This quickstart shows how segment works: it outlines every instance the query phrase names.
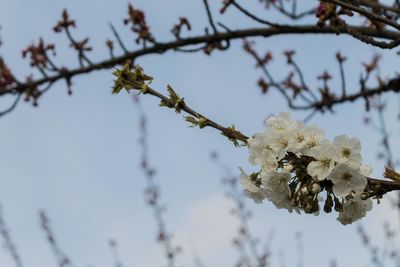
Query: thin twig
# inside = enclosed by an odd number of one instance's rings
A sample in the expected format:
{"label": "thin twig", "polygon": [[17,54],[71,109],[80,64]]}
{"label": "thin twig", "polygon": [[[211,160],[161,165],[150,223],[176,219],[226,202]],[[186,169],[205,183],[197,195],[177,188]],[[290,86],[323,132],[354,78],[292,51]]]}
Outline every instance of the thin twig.
{"label": "thin twig", "polygon": [[128,50],[123,43],[123,42],[117,31],[114,26],[110,21],[109,24],[109,25],[113,34],[122,50],[123,50],[124,53],[129,53]]}
{"label": "thin twig", "polygon": [[218,33],[216,26],[215,26],[213,18],[211,12],[209,5],[208,0],[203,0],[204,5],[206,10],[208,19],[211,26],[213,30],[213,33],[216,34]]}
{"label": "thin twig", "polygon": [[[199,119],[203,119],[203,127],[210,127],[215,129],[221,132],[225,136],[232,140],[237,140],[241,141],[245,144],[247,144],[248,137],[232,127],[225,127],[198,112],[191,108],[184,102],[182,98],[178,106],[179,110],[187,113]],[[368,185],[374,187],[379,187],[382,194],[388,193],[388,192],[396,190],[400,190],[400,184],[392,181],[383,180],[367,177]],[[173,107],[177,108],[177,102],[170,98],[162,94],[150,87],[151,86],[146,85],[145,94],[151,95],[159,99],[169,107],[173,108]],[[130,82],[137,83],[137,81],[132,81]],[[288,155],[289,158],[293,155]],[[138,88],[134,90],[139,90]]]}

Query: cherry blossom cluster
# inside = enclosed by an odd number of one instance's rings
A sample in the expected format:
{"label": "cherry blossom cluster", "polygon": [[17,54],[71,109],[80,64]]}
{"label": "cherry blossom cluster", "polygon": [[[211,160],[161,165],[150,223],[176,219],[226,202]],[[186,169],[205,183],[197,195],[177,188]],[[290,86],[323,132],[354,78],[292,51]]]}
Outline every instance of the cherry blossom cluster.
{"label": "cherry blossom cluster", "polygon": [[329,213],[333,209],[339,213],[338,220],[344,225],[349,224],[365,216],[367,211],[372,209],[372,201],[366,192],[367,178],[372,172],[372,167],[362,164],[362,158],[360,153],[361,145],[358,138],[350,138],[344,135],[337,136],[331,141],[324,138],[324,131],[313,125],[308,127],[299,121],[292,120],[289,113],[281,113],[267,119],[265,132],[256,134],[248,139],[249,157],[249,162],[262,168],[259,172],[248,175],[241,169],[240,181],[246,195],[257,203],[261,203],[265,199],[269,200],[279,209],[284,208],[290,212],[295,211],[299,214],[301,210],[308,214],[318,215],[322,205],[324,212]]}

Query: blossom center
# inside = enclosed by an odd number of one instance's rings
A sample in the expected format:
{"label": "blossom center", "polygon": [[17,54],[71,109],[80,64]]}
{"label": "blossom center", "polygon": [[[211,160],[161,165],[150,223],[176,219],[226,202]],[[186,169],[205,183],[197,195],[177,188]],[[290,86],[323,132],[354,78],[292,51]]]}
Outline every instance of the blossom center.
{"label": "blossom center", "polygon": [[298,143],[300,143],[304,141],[305,139],[304,135],[300,133],[297,133],[296,138]]}
{"label": "blossom center", "polygon": [[350,149],[346,147],[345,146],[342,150],[342,155],[347,158],[349,158],[351,154],[351,149]]}
{"label": "blossom center", "polygon": [[308,143],[308,147],[311,148],[317,146],[318,144],[319,139],[315,136],[313,136],[310,138],[310,142]]}
{"label": "blossom center", "polygon": [[285,125],[284,127],[284,122],[282,121],[278,121],[275,126],[275,129],[278,131],[282,131],[286,130]]}
{"label": "blossom center", "polygon": [[283,147],[287,147],[288,145],[288,140],[284,138],[280,138],[279,142],[282,146]]}
{"label": "blossom center", "polygon": [[350,172],[347,172],[343,174],[343,180],[346,180],[344,181],[349,182],[353,176]]}
{"label": "blossom center", "polygon": [[330,167],[331,159],[325,158],[326,159],[322,159],[321,162],[323,167],[327,169]]}

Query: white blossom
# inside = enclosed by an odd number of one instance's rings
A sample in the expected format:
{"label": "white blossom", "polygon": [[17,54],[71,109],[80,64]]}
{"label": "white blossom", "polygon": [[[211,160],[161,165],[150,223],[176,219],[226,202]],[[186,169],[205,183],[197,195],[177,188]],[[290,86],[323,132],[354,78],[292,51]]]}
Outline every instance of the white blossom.
{"label": "white blossom", "polygon": [[362,159],[360,154],[361,148],[360,140],[357,138],[350,138],[345,135],[341,135],[336,137],[335,137],[333,142],[335,146],[338,151],[338,163],[347,163],[355,168],[359,168],[361,164]]}
{"label": "white blossom", "polygon": [[267,141],[272,150],[276,153],[278,161],[282,159],[286,154],[287,150],[289,146],[290,139],[292,138],[292,133],[293,132],[290,131],[286,132],[278,132],[270,133],[268,136]]}
{"label": "white blossom", "polygon": [[360,173],[365,176],[367,177],[371,175],[373,171],[372,166],[368,165],[363,165],[363,163],[360,167]]}
{"label": "white blossom", "polygon": [[287,132],[291,130],[295,127],[296,122],[291,119],[290,113],[284,112],[286,113],[279,113],[278,116],[272,116],[267,119],[266,122],[267,129],[268,133],[280,133]]}
{"label": "white blossom", "polygon": [[337,219],[339,221],[344,225],[350,224],[359,219],[365,216],[367,212],[368,211],[372,209],[372,199],[362,200],[359,195],[354,196],[356,197],[350,199],[346,201],[345,202],[343,206],[343,211],[339,213],[339,215]]}
{"label": "white blossom", "polygon": [[267,169],[275,169],[277,166],[277,156],[276,152],[272,150],[268,142],[266,135],[261,133],[257,133],[254,137],[248,139],[248,145],[250,154],[249,158],[249,162],[254,165],[260,165]]}
{"label": "white blossom", "polygon": [[[257,203],[267,199],[273,203],[277,209],[286,209],[290,212],[303,210],[307,213],[318,215],[321,207],[316,201],[324,201],[320,193],[324,190],[329,190],[330,185],[320,182],[328,180],[332,181],[332,192],[340,199],[344,199],[343,210],[339,215],[338,220],[343,224],[349,224],[360,218],[365,216],[366,212],[372,208],[372,200],[361,200],[360,196],[368,182],[367,178],[372,174],[372,166],[362,165],[361,146],[359,138],[352,138],[342,135],[335,137],[333,142],[326,139],[324,131],[316,126],[305,126],[303,122],[292,120],[289,113],[279,113],[278,115],[269,117],[265,122],[266,128],[265,132],[256,134],[248,140],[249,156],[249,162],[260,167],[261,173],[249,176],[241,170],[240,182],[244,189],[245,194]],[[325,205],[330,209],[333,204],[326,199]]]}
{"label": "white blossom", "polygon": [[316,160],[310,162],[307,167],[307,171],[310,176],[314,179],[318,181],[322,181],[328,176],[335,166],[335,162],[337,155],[333,145],[327,142],[311,149],[309,155]]}
{"label": "white blossom", "polygon": [[360,173],[358,169],[355,169],[350,165],[346,163],[341,163],[337,165],[329,176],[328,179],[332,181],[334,185],[332,189],[334,194],[338,197],[344,197],[348,195],[352,192],[359,193],[363,192],[364,189],[367,184],[367,179]]}
{"label": "white blossom", "polygon": [[258,186],[252,181],[251,177],[244,172],[242,168],[239,168],[241,173],[240,176],[240,183],[244,189],[244,192],[246,196],[252,199],[256,203],[260,203],[267,197],[266,193],[262,188]]}
{"label": "white blossom", "polygon": [[291,178],[291,174],[288,172],[267,171],[261,173],[261,177],[263,182],[263,184],[268,200],[272,201],[275,206],[279,209],[284,208],[292,212],[292,207],[290,203],[289,197],[290,191],[288,184]]}
{"label": "white blossom", "polygon": [[303,151],[303,154],[308,155],[308,153],[311,149],[316,147],[323,143],[323,141],[325,141],[324,137],[325,133],[323,130],[314,125],[310,126],[305,128],[305,138],[306,150]]}
{"label": "white blossom", "polygon": [[297,208],[292,206],[292,205],[288,196],[284,197],[281,197],[283,198],[277,199],[271,200],[271,201],[277,209],[285,209],[289,211],[291,213],[294,211],[300,214],[300,210]]}
{"label": "white blossom", "polygon": [[288,151],[293,153],[298,154],[303,152],[307,144],[308,130],[304,125],[302,122],[296,122],[295,126],[291,131],[291,136],[289,140],[288,148],[287,149]]}
{"label": "white blossom", "polygon": [[261,173],[261,176],[263,183],[264,188],[269,192],[279,194],[283,194],[288,195],[290,190],[289,189],[288,182],[289,184],[291,177],[291,173],[287,172],[267,171]]}

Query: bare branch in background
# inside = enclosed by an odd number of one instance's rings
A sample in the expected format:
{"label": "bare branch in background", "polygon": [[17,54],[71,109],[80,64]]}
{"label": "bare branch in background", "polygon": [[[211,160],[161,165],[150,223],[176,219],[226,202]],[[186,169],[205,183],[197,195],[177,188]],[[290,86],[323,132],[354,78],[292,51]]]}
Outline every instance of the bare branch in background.
{"label": "bare branch in background", "polygon": [[400,262],[400,256],[397,244],[396,243],[396,237],[398,240],[398,233],[392,229],[390,227],[388,223],[383,224],[383,234],[384,236],[382,245],[378,245],[374,244],[365,228],[361,224],[358,228],[358,233],[361,239],[363,247],[366,249],[370,258],[369,260],[371,265],[376,267],[391,266],[399,266]]}
{"label": "bare branch in background", "polygon": [[49,244],[56,261],[58,267],[73,267],[75,266],[71,260],[64,252],[60,247],[51,228],[49,220],[45,212],[40,210],[39,214],[40,224],[42,229],[46,236],[47,241]]}
{"label": "bare branch in background", "polygon": [[114,267],[122,267],[125,265],[123,265],[118,252],[118,244],[116,240],[112,239],[110,240],[109,241],[109,246],[113,257],[114,263]]}
{"label": "bare branch in background", "polygon": [[[128,16],[123,21],[136,36],[136,42],[143,47],[133,50],[125,45],[115,27],[110,23],[111,31],[120,51],[116,52],[112,38],[107,39],[106,44],[110,53],[110,57],[98,62],[92,62],[87,55],[93,48],[89,44],[89,37],[78,41],[73,37],[72,30],[76,28],[76,21],[71,18],[68,12],[64,10],[61,18],[53,28],[56,33],[64,32],[78,59],[78,67],[68,68],[57,63],[54,58],[56,49],[54,45],[45,43],[44,39],[39,39],[38,44],[31,44],[28,48],[23,50],[24,57],[30,56],[32,69],[39,77],[33,78],[32,73],[24,82],[18,82],[14,77],[13,72],[6,67],[5,63],[0,64],[0,96],[14,95],[16,101],[0,115],[8,114],[15,108],[21,94],[29,102],[36,106],[45,92],[49,91],[58,80],[66,80],[69,95],[71,91],[72,78],[99,70],[112,68],[127,63],[131,64],[141,57],[153,54],[161,54],[171,51],[186,53],[204,52],[209,55],[214,51],[223,51],[228,49],[232,40],[257,37],[267,38],[278,35],[335,34],[342,34],[349,35],[363,42],[383,48],[393,48],[400,44],[400,35],[397,31],[398,27],[399,9],[397,5],[390,6],[368,1],[341,1],[337,0],[317,1],[305,4],[296,0],[284,1],[259,1],[265,4],[266,12],[277,12],[292,23],[282,24],[262,19],[234,0],[224,0],[220,12],[225,15],[227,10],[234,9],[263,27],[258,28],[232,29],[219,22],[225,32],[218,31],[212,11],[208,1],[203,1],[209,24],[212,29],[212,33],[193,37],[181,37],[182,26],[190,30],[189,18],[181,17],[180,22],[173,27],[172,31],[176,40],[164,42],[157,41],[150,29],[144,11],[129,4],[127,12]],[[294,68],[292,76],[297,75],[300,79],[299,88],[288,88],[295,90],[295,95],[306,102],[300,105],[295,104],[293,100],[284,95],[290,107],[294,109],[305,109],[323,111],[330,110],[332,106],[389,92],[396,92],[400,91],[399,78],[396,76],[388,79],[378,87],[367,87],[361,92],[339,96],[334,96],[326,92],[319,96],[317,90],[313,90],[304,83],[306,79],[300,67],[294,61],[290,65]],[[367,25],[347,22],[347,18],[352,17],[352,12],[355,12],[376,24]],[[288,89],[278,87],[279,82],[270,78],[262,84],[264,89],[269,86],[275,87],[282,92]],[[315,16],[319,17],[314,24],[299,24],[297,21]],[[344,86],[343,70],[341,70],[342,82]]]}
{"label": "bare branch in background", "polygon": [[[195,110],[168,85],[168,96],[148,86],[152,78],[144,73],[142,69],[133,66],[138,59],[153,55],[160,56],[169,52],[182,53],[202,53],[209,56],[229,50],[234,41],[243,42],[243,49],[255,62],[262,75],[256,82],[264,95],[274,89],[281,95],[292,110],[309,111],[306,122],[318,113],[333,112],[341,105],[360,100],[365,104],[365,110],[377,116],[376,120],[368,119],[369,125],[380,134],[382,151],[379,156],[386,161],[389,170],[396,174],[395,167],[397,163],[391,143],[391,137],[385,117],[386,103],[383,97],[388,94],[398,94],[400,90],[400,76],[395,71],[384,78],[377,72],[381,56],[375,53],[369,61],[361,64],[359,81],[352,84],[347,80],[346,65],[352,58],[337,51],[336,55],[338,78],[331,69],[321,69],[320,73],[308,74],[302,62],[297,60],[296,51],[291,49],[282,51],[282,59],[287,65],[287,71],[274,76],[272,61],[280,58],[269,51],[259,52],[255,47],[256,43],[278,36],[299,37],[310,35],[325,35],[350,36],[354,45],[368,45],[377,49],[393,50],[400,46],[400,1],[344,0],[301,1],[295,0],[259,0],[262,10],[254,10],[236,0],[222,0],[219,17],[208,0],[201,0],[204,7],[204,16],[207,20],[204,33],[189,35],[192,29],[191,18],[186,16],[179,17],[169,30],[172,39],[162,40],[152,32],[145,12],[129,3],[127,13],[122,22],[130,30],[132,42],[124,42],[120,31],[110,22],[111,36],[104,43],[109,52],[102,59],[95,61],[89,56],[94,47],[87,36],[77,40],[75,33],[77,24],[65,9],[53,29],[55,33],[63,33],[72,55],[76,58],[75,65],[67,67],[57,60],[57,47],[41,38],[22,49],[22,58],[28,60],[32,73],[22,74],[10,69],[5,58],[0,56],[0,99],[7,104],[0,112],[0,117],[14,111],[23,100],[37,107],[41,98],[60,81],[65,82],[68,94],[72,94],[72,79],[105,69],[119,68],[115,71],[116,79],[113,93],[118,93],[123,89],[153,96],[160,100],[160,105],[184,114],[191,127],[214,128],[237,147],[249,145],[249,137],[237,130],[235,126],[224,126]],[[152,209],[157,227],[157,240],[163,249],[168,267],[178,266],[176,259],[183,249],[173,244],[172,235],[167,229],[164,213],[165,207],[160,198],[160,186],[155,178],[156,172],[149,157],[147,118],[136,96],[135,105],[140,117],[140,129],[141,167],[147,183],[145,194],[147,204]],[[269,263],[270,255],[269,238],[264,249],[260,249],[259,242],[249,227],[250,210],[246,207],[242,192],[238,187],[238,180],[214,152],[213,158],[227,176],[224,181],[229,195],[235,203],[234,214],[240,222],[240,228],[234,242],[240,254],[237,266],[266,267]],[[383,266],[389,262],[400,265],[400,258],[394,245],[395,233],[385,225],[385,243],[380,250],[371,244],[368,234],[361,227],[359,231],[374,266]],[[343,203],[332,192],[332,183],[326,180],[305,184],[301,181],[290,188],[291,192],[300,193],[297,199],[291,199],[303,205],[302,201],[308,197],[318,204],[318,193],[313,194],[311,188],[316,184],[328,192],[323,211],[330,212],[333,206],[337,212],[343,212]],[[367,180],[362,197],[379,199],[388,192],[397,191],[398,197],[393,203],[400,210],[400,183],[395,179],[387,180],[371,178],[366,175],[362,178]],[[40,215],[40,223],[59,267],[75,266],[60,247],[55,238],[46,214],[42,211]],[[302,176],[303,167],[316,159],[311,156],[299,156],[291,152],[280,159],[281,168],[293,165],[298,177]],[[0,231],[6,247],[17,267],[23,267],[20,257],[0,212]],[[231,12],[236,12],[255,27],[234,28],[222,21]],[[123,266],[117,250],[117,241],[111,240],[109,244],[115,267]],[[298,266],[304,266],[304,250],[301,233],[296,238],[299,255]],[[254,185],[263,183],[258,177],[259,172],[249,175]],[[201,260],[195,257],[195,265],[203,266]],[[314,205],[305,213],[316,211]],[[340,86],[334,86],[335,78]],[[332,261],[332,266],[336,266],[336,261]]]}
{"label": "bare branch in background", "polygon": [[4,243],[4,247],[10,254],[13,260],[16,267],[24,267],[23,263],[13,239],[12,238],[9,230],[5,222],[5,220],[3,216],[3,213],[0,206],[0,234],[2,238]]}
{"label": "bare branch in background", "polygon": [[173,245],[172,240],[172,234],[168,232],[164,216],[165,208],[160,199],[161,190],[155,178],[156,170],[151,165],[151,161],[149,161],[148,133],[147,122],[147,117],[143,111],[138,98],[135,98],[135,106],[140,118],[140,125],[139,123],[140,135],[139,142],[141,149],[141,161],[140,166],[146,179],[147,185],[145,192],[146,202],[153,211],[154,217],[157,227],[157,240],[162,247],[169,267],[177,266],[176,259],[177,255],[183,251],[181,247]]}
{"label": "bare branch in background", "polygon": [[[239,181],[239,177],[237,177],[221,159],[217,152],[213,151],[211,154],[211,159],[221,170],[224,174],[222,181],[226,188],[226,195],[234,202],[235,207],[231,212],[238,220],[240,224],[238,230],[237,235],[233,240],[233,244],[238,250],[240,254],[238,262],[235,266],[264,267],[269,266],[269,259],[271,255],[270,247],[272,236],[272,232],[265,241],[256,238],[250,226],[249,221],[252,216],[250,209],[246,206],[246,202],[244,198],[243,192],[238,185]],[[264,247],[265,248],[260,251],[259,247],[261,241],[265,242]]]}
{"label": "bare branch in background", "polygon": [[303,72],[300,66],[295,62],[295,50],[284,51],[284,56],[287,62],[287,65],[293,67],[287,76],[278,81],[270,72],[269,67],[272,56],[271,52],[266,52],[265,56],[261,56],[254,48],[254,44],[244,39],[243,49],[256,61],[256,67],[261,69],[264,75],[259,81],[258,84],[263,94],[265,94],[272,89],[276,89],[284,98],[291,109],[296,110],[313,110],[321,112],[329,111],[333,112],[333,107],[340,104],[352,102],[362,98],[366,103],[366,110],[368,111],[370,99],[389,92],[399,93],[400,89],[400,77],[389,79],[384,79],[377,74],[378,85],[368,86],[371,81],[371,75],[376,73],[380,58],[377,54],[373,56],[371,62],[362,64],[364,71],[363,76],[359,84],[351,94],[348,92],[344,70],[344,62],[347,58],[338,52],[336,58],[339,64],[341,87],[341,94],[339,94],[329,85],[329,81],[334,77],[326,70],[316,78],[323,83],[322,87],[313,90],[306,84]]}

